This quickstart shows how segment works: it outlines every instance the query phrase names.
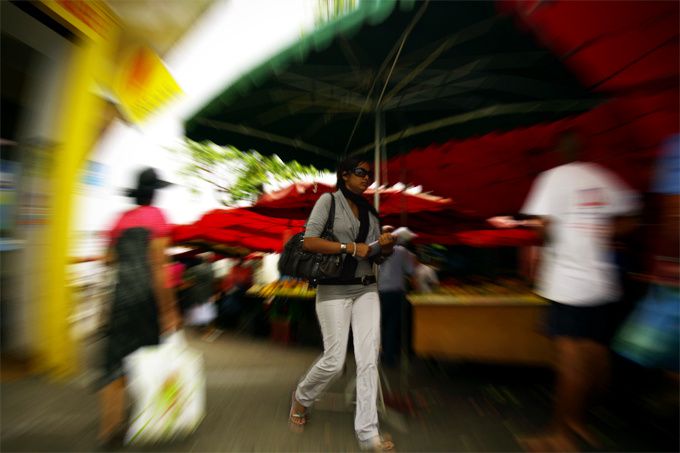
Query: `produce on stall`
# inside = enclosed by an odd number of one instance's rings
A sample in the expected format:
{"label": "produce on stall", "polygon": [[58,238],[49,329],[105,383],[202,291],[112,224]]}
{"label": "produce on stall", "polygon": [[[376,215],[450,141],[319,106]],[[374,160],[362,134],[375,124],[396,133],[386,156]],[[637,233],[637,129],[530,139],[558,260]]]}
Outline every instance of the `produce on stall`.
{"label": "produce on stall", "polygon": [[276,297],[314,298],[316,294],[316,290],[314,288],[310,287],[307,281],[296,279],[283,279],[264,285],[253,285],[247,292],[248,295],[265,298]]}
{"label": "produce on stall", "polygon": [[449,279],[434,292],[425,294],[415,292],[409,293],[409,299],[414,303],[457,303],[461,304],[472,303],[477,304],[507,302],[544,304],[544,300],[531,292],[531,288],[524,282],[518,279],[510,278],[491,279],[481,278],[464,280]]}

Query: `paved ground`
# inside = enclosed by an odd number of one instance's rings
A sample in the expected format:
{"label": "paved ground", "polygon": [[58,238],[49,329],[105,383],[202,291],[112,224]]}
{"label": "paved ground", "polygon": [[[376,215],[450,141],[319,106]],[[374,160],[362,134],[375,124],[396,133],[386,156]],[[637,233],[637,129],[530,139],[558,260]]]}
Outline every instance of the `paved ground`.
{"label": "paved ground", "polygon": [[[354,371],[354,364],[349,361],[347,374],[337,381],[325,399],[318,404],[307,430],[302,435],[289,432],[286,423],[291,391],[298,379],[319,353],[318,349],[279,346],[264,339],[247,338],[225,333],[213,342],[206,342],[192,335],[191,344],[205,354],[207,385],[207,416],[196,433],[184,441],[151,447],[145,451],[189,451],[206,452],[229,451],[257,452],[300,451],[357,451],[353,430],[352,408],[343,403],[343,391]],[[393,389],[409,388],[411,407],[398,400],[392,404],[401,411],[389,410],[381,426],[393,435],[399,451],[519,451],[513,435],[538,430],[549,418],[551,375],[547,370],[463,364],[440,364],[417,361],[406,378],[397,372],[388,374]],[[3,382],[1,388],[1,451],[94,451],[97,422],[97,398],[90,385],[91,374],[86,373],[66,383],[54,383],[39,377]],[[591,423],[605,441],[605,451],[677,451],[677,405],[669,410],[657,393],[639,392],[638,386],[650,377],[632,379],[630,374],[610,397],[594,409]]]}

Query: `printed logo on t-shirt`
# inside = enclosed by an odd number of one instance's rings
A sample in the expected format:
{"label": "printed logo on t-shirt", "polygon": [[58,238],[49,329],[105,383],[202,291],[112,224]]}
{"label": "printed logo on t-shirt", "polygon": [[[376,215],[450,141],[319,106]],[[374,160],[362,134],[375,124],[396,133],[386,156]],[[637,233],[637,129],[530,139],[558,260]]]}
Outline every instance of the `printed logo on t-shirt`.
{"label": "printed logo on t-shirt", "polygon": [[602,207],[608,204],[603,188],[590,188],[588,189],[578,190],[577,195],[577,203],[576,203],[578,207],[589,208]]}

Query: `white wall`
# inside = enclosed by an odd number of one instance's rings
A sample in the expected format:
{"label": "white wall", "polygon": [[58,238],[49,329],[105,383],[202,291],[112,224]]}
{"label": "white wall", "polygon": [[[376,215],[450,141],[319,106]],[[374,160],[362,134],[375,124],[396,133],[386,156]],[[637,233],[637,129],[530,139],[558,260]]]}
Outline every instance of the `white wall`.
{"label": "white wall", "polygon": [[102,166],[101,184],[97,186],[83,184],[79,190],[74,228],[78,231],[95,231],[108,229],[118,213],[132,205],[130,200],[120,195],[124,187],[133,187],[135,174],[141,167],[150,166],[157,168],[165,179],[178,184],[158,192],[157,205],[165,209],[172,223],[189,223],[199,218],[202,213],[220,206],[211,190],[206,185],[199,194],[194,194],[185,186],[178,172],[182,164],[168,148],[176,147],[183,136],[183,120],[219,93],[232,81],[248,70],[292,43],[313,27],[313,0],[233,0],[216,2],[194,27],[165,58],[167,65],[184,92],[183,96],[172,103],[148,122],[139,126],[129,126],[117,121],[107,132],[89,158]]}

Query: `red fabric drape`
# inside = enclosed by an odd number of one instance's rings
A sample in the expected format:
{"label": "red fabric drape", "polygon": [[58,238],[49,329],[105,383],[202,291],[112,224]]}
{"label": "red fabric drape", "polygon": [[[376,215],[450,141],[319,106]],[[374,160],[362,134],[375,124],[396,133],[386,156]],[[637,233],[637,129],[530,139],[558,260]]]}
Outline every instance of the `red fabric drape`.
{"label": "red fabric drape", "polygon": [[550,151],[562,130],[573,128],[580,132],[584,142],[584,159],[601,163],[614,171],[640,192],[647,189],[654,161],[663,140],[680,130],[679,86],[680,68],[678,41],[678,22],[680,2],[624,1],[566,1],[509,0],[497,2],[499,11],[513,16],[518,26],[534,35],[539,42],[556,54],[584,85],[609,99],[590,112],[557,122],[429,146],[390,160],[387,175],[398,175],[401,182],[423,185],[424,189],[454,199],[458,211],[477,218],[518,212],[536,174],[559,164],[557,157]]}
{"label": "red fabric drape", "polygon": [[213,243],[222,244],[233,247],[244,247],[253,251],[272,252],[280,252],[287,237],[302,230],[305,221],[269,217],[242,208],[220,209],[208,212],[194,224],[175,227],[173,231],[173,242],[180,243],[198,240]]}
{"label": "red fabric drape", "polygon": [[[290,186],[275,192],[263,195],[254,206],[249,209],[260,214],[274,217],[304,219],[308,217],[314,204],[322,194],[335,191],[335,187],[318,183],[295,183]],[[402,190],[391,188],[380,190],[380,217],[399,215],[403,213],[412,214],[423,212],[434,212],[450,210],[453,206],[452,200],[427,194],[411,194]],[[368,189],[363,195],[372,203],[374,194],[373,190]]]}

